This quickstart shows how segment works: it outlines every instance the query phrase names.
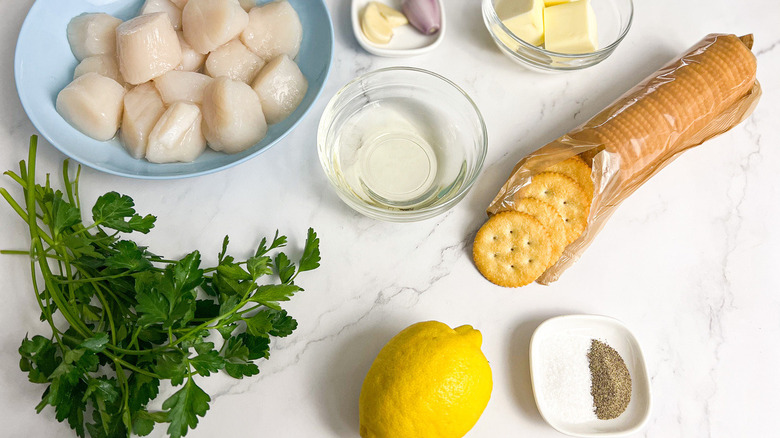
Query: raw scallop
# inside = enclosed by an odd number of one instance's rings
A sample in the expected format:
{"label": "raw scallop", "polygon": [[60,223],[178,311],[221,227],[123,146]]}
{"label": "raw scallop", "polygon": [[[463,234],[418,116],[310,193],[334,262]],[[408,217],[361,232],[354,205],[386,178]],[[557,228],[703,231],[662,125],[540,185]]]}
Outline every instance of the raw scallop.
{"label": "raw scallop", "polygon": [[189,0],[182,12],[182,23],[185,38],[192,48],[202,54],[206,54],[227,43],[238,36],[245,28],[249,20],[247,13],[240,5],[237,0]]}
{"label": "raw scallop", "polygon": [[267,132],[267,125],[259,98],[249,85],[223,76],[213,80],[211,84],[206,88],[202,107],[204,119],[204,133],[211,148],[217,151],[223,151],[227,153],[238,153],[254,145],[264,138]]}
{"label": "raw scallop", "polygon": [[146,82],[174,69],[181,63],[182,53],[178,38],[167,14],[163,13],[155,13],[137,17],[124,23],[117,28],[117,49],[120,71],[125,80],[131,84],[138,84]]}
{"label": "raw scallop", "polygon": [[162,115],[149,135],[146,157],[148,161],[155,163],[184,162],[194,161],[205,149],[206,141],[203,135],[201,126],[202,120],[202,114],[197,105],[183,102],[177,102],[170,106]]}
{"label": "raw scallop", "polygon": [[250,83],[255,78],[262,68],[265,62],[247,48],[240,41],[236,39],[217,49],[209,54],[205,64],[205,73],[212,77],[225,76],[247,83]]}
{"label": "raw scallop", "polygon": [[116,51],[116,36],[115,32],[117,27],[122,24],[122,20],[104,13],[86,13],[75,17],[70,21],[67,27],[67,37],[72,51],[76,58],[80,61],[88,57],[99,55],[113,55]]}
{"label": "raw scallop", "polygon": [[158,92],[152,83],[148,82],[137,86],[127,92],[124,98],[124,109],[120,134],[121,143],[133,157],[139,159],[145,157],[148,139],[150,133],[165,110],[165,106]]}
{"label": "raw scallop", "polygon": [[123,85],[125,82],[120,73],[115,56],[111,55],[97,55],[85,58],[78,64],[74,71],[74,79],[75,79],[89,72],[94,72],[114,80]]}
{"label": "raw scallop", "polygon": [[206,75],[197,72],[171,71],[153,80],[154,84],[161,96],[164,103],[169,105],[178,101],[200,104],[203,99],[204,89],[213,79]]}
{"label": "raw scallop", "polygon": [[106,141],[114,137],[121,121],[123,108],[124,87],[114,80],[93,72],[89,72],[77,78],[62,90],[58,95],[56,101],[56,108],[58,112],[67,122],[86,135],[100,141]]}
{"label": "raw scallop", "polygon": [[268,63],[261,71],[253,82],[252,87],[258,95],[268,124],[275,124],[287,118],[297,107],[303,99],[308,88],[308,82],[301,72],[297,64],[286,55],[280,55]]}
{"label": "raw scallop", "polygon": [[199,71],[204,64],[206,56],[195,51],[183,37],[183,34],[180,30],[177,34],[181,48],[182,54],[182,60],[179,66],[177,66],[175,70],[188,71]]}
{"label": "raw scallop", "polygon": [[146,0],[140,11],[140,15],[162,12],[168,14],[171,23],[175,30],[181,30],[181,17],[182,13],[180,8],[170,0]]}
{"label": "raw scallop", "polygon": [[281,54],[286,54],[292,59],[296,56],[300,48],[302,37],[302,26],[298,14],[287,1],[267,3],[260,7],[253,8],[249,13],[249,23],[241,36],[243,43],[258,56],[267,61]]}

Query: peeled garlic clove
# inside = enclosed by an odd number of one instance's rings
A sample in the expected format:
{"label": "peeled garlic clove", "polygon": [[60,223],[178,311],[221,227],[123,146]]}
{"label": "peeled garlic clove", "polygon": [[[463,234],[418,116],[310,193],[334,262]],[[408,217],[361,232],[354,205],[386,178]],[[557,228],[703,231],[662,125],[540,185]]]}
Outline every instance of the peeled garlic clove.
{"label": "peeled garlic clove", "polygon": [[371,2],[365,7],[361,23],[361,28],[365,36],[372,42],[378,44],[386,44],[390,42],[393,36],[393,31],[391,26],[387,19],[380,13],[376,2]]}
{"label": "peeled garlic clove", "polygon": [[146,0],[140,11],[140,15],[162,12],[166,13],[169,17],[171,23],[175,30],[181,30],[181,9],[170,0]]}
{"label": "peeled garlic clove", "polygon": [[170,0],[174,5],[180,9],[183,9],[184,7],[188,2],[188,0]]}
{"label": "peeled garlic clove", "polygon": [[268,63],[261,71],[253,82],[252,87],[258,95],[268,124],[278,123],[285,119],[296,109],[303,99],[308,88],[308,82],[301,72],[297,64],[285,55],[280,55]]}
{"label": "peeled garlic clove", "polygon": [[206,142],[202,132],[202,113],[197,105],[184,102],[176,102],[165,111],[157,122],[149,135],[146,157],[148,161],[155,163],[186,162],[194,161],[205,150]]}
{"label": "peeled garlic clove", "polygon": [[112,79],[124,86],[125,82],[120,73],[115,56],[111,55],[98,55],[85,58],[78,64],[74,71],[74,79],[75,79],[89,72],[93,72]]}
{"label": "peeled garlic clove", "polygon": [[116,51],[116,40],[115,33],[116,29],[123,21],[104,13],[86,13],[75,17],[70,21],[67,27],[67,37],[72,51],[76,58],[80,61],[88,57],[99,55],[113,55]]}
{"label": "peeled garlic clove", "polygon": [[182,23],[185,38],[192,48],[202,54],[207,54],[234,39],[244,30],[249,20],[247,13],[236,0],[189,0],[182,12]]}
{"label": "peeled garlic clove", "polygon": [[438,32],[441,27],[441,13],[439,0],[403,0],[402,5],[403,12],[414,27],[425,35],[430,35]]}
{"label": "peeled garlic clove", "polygon": [[120,71],[125,80],[131,84],[138,84],[146,82],[174,69],[181,63],[182,55],[177,35],[171,24],[167,14],[163,13],[155,13],[137,17],[124,23],[117,28],[117,49]]}
{"label": "peeled garlic clove", "polygon": [[205,73],[212,77],[226,76],[232,79],[248,83],[253,80],[262,68],[265,63],[262,59],[249,50],[240,40],[234,40],[217,49],[209,54],[205,64]]}
{"label": "peeled garlic clove", "polygon": [[77,78],[62,90],[58,95],[56,101],[56,108],[58,112],[67,122],[86,135],[97,140],[106,141],[114,137],[119,126],[122,116],[125,88],[114,80],[93,72],[89,72]]}
{"label": "peeled garlic clove", "polygon": [[385,18],[392,28],[399,27],[408,24],[408,19],[404,14],[397,10],[383,3],[379,2],[371,2],[375,3],[379,13]]}
{"label": "peeled garlic clove", "polygon": [[199,104],[202,102],[204,90],[213,79],[206,75],[195,72],[178,71],[174,70],[154,79],[153,82],[164,103],[168,105],[180,101]]}
{"label": "peeled garlic clove", "polygon": [[165,106],[158,92],[152,83],[148,82],[137,86],[127,92],[124,98],[124,108],[120,133],[121,142],[130,155],[138,159],[143,158],[146,152],[149,135],[165,110]]}
{"label": "peeled garlic clove", "polygon": [[179,66],[177,66],[175,70],[188,71],[197,71],[201,69],[205,62],[206,56],[195,51],[183,37],[183,34],[180,30],[177,34],[181,48],[182,56],[182,60]]}
{"label": "peeled garlic clove", "polygon": [[267,132],[267,126],[262,107],[258,96],[250,86],[242,82],[233,80],[223,76],[213,80],[205,90],[202,108],[204,119],[204,133],[210,147],[217,151],[223,151],[231,154],[240,152],[249,148],[264,138]]}
{"label": "peeled garlic clove", "polygon": [[253,8],[249,12],[249,23],[241,35],[242,42],[253,52],[261,58],[267,61],[281,54],[285,54],[292,59],[296,57],[299,50],[302,38],[302,26],[298,15],[294,8],[286,1],[270,2],[260,7]]}

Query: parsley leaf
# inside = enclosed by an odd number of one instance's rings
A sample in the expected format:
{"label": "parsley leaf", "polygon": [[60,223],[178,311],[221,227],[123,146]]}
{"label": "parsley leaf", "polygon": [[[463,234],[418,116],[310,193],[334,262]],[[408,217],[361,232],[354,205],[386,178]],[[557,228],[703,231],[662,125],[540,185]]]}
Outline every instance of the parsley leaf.
{"label": "parsley leaf", "polygon": [[267,246],[267,238],[262,238],[260,243],[255,253],[255,257],[259,257],[264,255],[268,253],[269,251],[286,246],[287,242],[286,236],[280,236],[278,230],[277,230],[271,243],[270,246]]}
{"label": "parsley leaf", "polygon": [[170,424],[167,431],[172,438],[179,438],[187,434],[188,429],[195,428],[198,423],[198,417],[203,417],[209,408],[210,397],[201,388],[196,385],[192,379],[188,379],[184,387],[174,394],[163,403],[162,408],[168,412],[168,420]]}
{"label": "parsley leaf", "polygon": [[167,351],[158,355],[155,365],[153,369],[160,377],[170,380],[172,385],[177,386],[183,383],[187,375],[188,369],[188,362],[183,353],[179,351]]}
{"label": "parsley leaf", "polygon": [[280,309],[278,302],[285,301],[289,301],[291,296],[295,293],[302,290],[300,287],[290,284],[282,284],[280,285],[267,285],[259,286],[254,294],[249,299],[250,301],[262,304],[275,309]]}
{"label": "parsley leaf", "polygon": [[290,335],[296,329],[298,324],[296,320],[289,316],[285,310],[278,310],[276,311],[269,311],[272,328],[269,332],[270,336],[281,337],[285,337]]}
{"label": "parsley leaf", "polygon": [[[252,362],[253,358],[250,355],[250,349],[245,345],[242,337],[233,337],[228,340],[224,354],[225,366],[225,370],[230,376],[238,379],[247,376],[259,374],[259,368]],[[259,359],[258,356],[253,359]]]}
{"label": "parsley leaf", "polygon": [[145,256],[145,252],[143,248],[139,248],[135,242],[122,240],[113,245],[116,252],[105,259],[105,264],[107,267],[119,270],[125,270],[133,272],[139,272],[151,268],[152,264]]}
{"label": "parsley leaf", "polygon": [[291,281],[295,272],[295,267],[290,261],[288,257],[283,253],[279,253],[274,260],[274,264],[276,271],[280,278],[282,283],[287,283]]}
{"label": "parsley leaf", "polygon": [[225,364],[224,359],[220,356],[218,351],[214,350],[209,351],[200,353],[200,354],[190,360],[189,362],[198,373],[204,376],[208,376],[212,373],[224,368]]}
{"label": "parsley leaf", "polygon": [[62,199],[62,193],[58,191],[52,201],[52,208],[51,215],[53,220],[52,223],[52,227],[55,235],[58,235],[67,229],[81,223],[81,214],[78,208],[75,207]]}
{"label": "parsley leaf", "polygon": [[319,267],[321,258],[320,256],[319,245],[320,242],[315,231],[311,228],[309,228],[303,254],[299,263],[299,272],[301,272],[313,270]]}
{"label": "parsley leaf", "polygon": [[246,324],[248,333],[254,336],[268,336],[268,333],[273,327],[270,316],[267,311],[261,311],[251,317],[245,318],[243,319]]}
{"label": "parsley leaf", "polygon": [[137,214],[134,208],[134,201],[128,196],[120,194],[116,192],[110,192],[98,198],[92,210],[93,219],[95,223],[122,232],[128,232],[137,231],[143,233],[148,233],[154,225],[156,218],[150,215],[143,217]]}

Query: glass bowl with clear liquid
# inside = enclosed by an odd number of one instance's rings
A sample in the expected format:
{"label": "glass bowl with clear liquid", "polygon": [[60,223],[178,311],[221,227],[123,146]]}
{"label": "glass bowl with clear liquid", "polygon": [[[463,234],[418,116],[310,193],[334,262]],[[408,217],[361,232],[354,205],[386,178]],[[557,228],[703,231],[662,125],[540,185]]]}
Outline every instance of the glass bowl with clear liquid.
{"label": "glass bowl with clear liquid", "polygon": [[482,168],[487,150],[487,134],[485,125],[477,106],[462,89],[444,77],[426,70],[404,67],[394,67],[371,72],[350,82],[335,95],[325,109],[318,129],[318,152],[323,169],[342,200],[356,211],[373,218],[398,222],[407,222],[430,218],[447,210],[459,202],[472,186]]}

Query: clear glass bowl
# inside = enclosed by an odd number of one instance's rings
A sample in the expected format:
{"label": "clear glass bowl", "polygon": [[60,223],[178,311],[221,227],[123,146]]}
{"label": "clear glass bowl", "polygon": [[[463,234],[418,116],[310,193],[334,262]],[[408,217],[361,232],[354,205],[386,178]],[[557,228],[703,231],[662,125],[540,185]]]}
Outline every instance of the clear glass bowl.
{"label": "clear glass bowl", "polygon": [[371,72],[348,83],[329,102],[320,121],[318,132],[318,149],[321,165],[340,198],[353,209],[369,217],[394,222],[409,222],[430,218],[450,209],[464,197],[475,181],[483,165],[487,150],[487,131],[480,111],[464,91],[446,78],[426,70],[404,67],[394,67]]}
{"label": "clear glass bowl", "polygon": [[531,45],[513,34],[501,21],[498,17],[494,7],[495,0],[483,0],[482,7],[483,18],[486,26],[494,41],[501,51],[513,60],[525,66],[544,71],[566,71],[583,69],[597,64],[610,56],[626,35],[632,23],[634,9],[632,0],[591,0],[596,18],[598,34],[598,51],[582,54],[566,54],[548,51],[543,48]]}

